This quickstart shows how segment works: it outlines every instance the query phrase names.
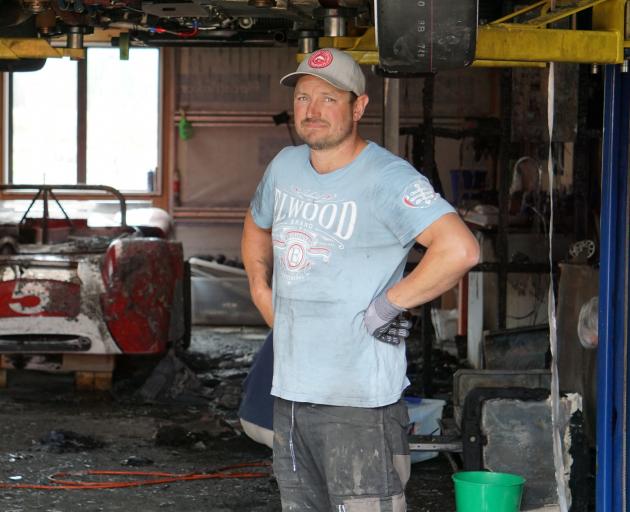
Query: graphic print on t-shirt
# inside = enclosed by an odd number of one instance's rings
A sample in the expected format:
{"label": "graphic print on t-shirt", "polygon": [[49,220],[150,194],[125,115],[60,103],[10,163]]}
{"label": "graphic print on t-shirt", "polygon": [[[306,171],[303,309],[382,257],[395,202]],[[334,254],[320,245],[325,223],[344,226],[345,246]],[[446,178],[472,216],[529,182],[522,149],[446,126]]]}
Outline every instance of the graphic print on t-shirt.
{"label": "graphic print on t-shirt", "polygon": [[432,186],[424,179],[419,179],[414,181],[405,188],[402,199],[404,205],[410,208],[428,208],[440,198],[439,194],[435,192]]}
{"label": "graphic print on t-shirt", "polygon": [[290,281],[302,280],[308,276],[313,267],[322,264],[328,264],[335,252],[344,249],[344,245],[353,235],[357,218],[357,202],[341,200],[334,194],[312,192],[295,187],[289,192],[276,188],[275,195],[273,221],[273,245],[281,264],[280,269],[284,278]]}

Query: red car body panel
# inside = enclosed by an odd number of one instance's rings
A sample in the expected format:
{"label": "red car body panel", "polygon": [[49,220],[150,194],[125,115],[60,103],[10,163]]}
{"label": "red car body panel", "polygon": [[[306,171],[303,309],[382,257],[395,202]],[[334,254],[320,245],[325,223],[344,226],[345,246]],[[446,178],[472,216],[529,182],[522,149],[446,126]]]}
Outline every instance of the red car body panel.
{"label": "red car body panel", "polygon": [[41,280],[14,280],[0,282],[0,317],[26,317],[35,316],[76,318],[80,311],[80,284],[76,283],[45,279]]}
{"label": "red car body panel", "polygon": [[162,353],[168,345],[172,323],[177,323],[176,317],[180,309],[177,303],[176,291],[181,289],[184,276],[182,245],[157,239],[144,240],[123,240],[112,243],[106,253],[102,268],[102,274],[105,290],[101,302],[105,321],[113,338],[124,353],[131,354]]}

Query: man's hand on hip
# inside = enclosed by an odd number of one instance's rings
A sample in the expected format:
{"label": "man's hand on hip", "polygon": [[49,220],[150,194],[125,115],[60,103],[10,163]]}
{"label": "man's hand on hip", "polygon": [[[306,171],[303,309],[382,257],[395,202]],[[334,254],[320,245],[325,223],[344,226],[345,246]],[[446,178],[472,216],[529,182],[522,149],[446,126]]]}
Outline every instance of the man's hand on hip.
{"label": "man's hand on hip", "polygon": [[404,319],[402,315],[406,310],[397,306],[389,301],[385,290],[371,302],[366,311],[364,317],[364,323],[369,333],[380,341],[391,344],[397,345],[402,341],[406,340],[410,333],[411,321]]}

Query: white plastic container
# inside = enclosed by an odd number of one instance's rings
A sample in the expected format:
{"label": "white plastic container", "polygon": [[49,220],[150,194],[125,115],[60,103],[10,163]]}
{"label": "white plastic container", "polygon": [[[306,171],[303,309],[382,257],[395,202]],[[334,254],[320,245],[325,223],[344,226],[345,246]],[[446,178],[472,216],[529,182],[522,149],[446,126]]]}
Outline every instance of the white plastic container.
{"label": "white plastic container", "polygon": [[431,317],[436,336],[438,342],[442,343],[442,342],[455,339],[457,332],[458,313],[457,309],[443,309],[431,308]]}
{"label": "white plastic container", "polygon": [[[444,400],[412,397],[404,397],[407,406],[410,422],[408,435],[440,435],[441,431],[438,421],[441,419],[444,406],[446,402]],[[437,456],[438,452],[411,451],[411,462],[414,463],[428,460]]]}
{"label": "white plastic container", "polygon": [[243,269],[220,264],[213,261],[206,261],[199,258],[190,258],[191,275],[192,324],[197,325],[265,325],[264,321],[251,300],[247,276]]}

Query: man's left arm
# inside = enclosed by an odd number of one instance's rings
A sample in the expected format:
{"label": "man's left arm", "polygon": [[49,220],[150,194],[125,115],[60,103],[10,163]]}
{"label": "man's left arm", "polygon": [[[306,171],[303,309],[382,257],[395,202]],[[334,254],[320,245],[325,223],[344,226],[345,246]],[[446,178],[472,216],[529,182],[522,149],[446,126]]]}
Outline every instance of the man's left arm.
{"label": "man's left arm", "polygon": [[456,213],[449,213],[444,215],[430,225],[417,236],[415,240],[428,249],[415,269],[399,282],[375,298],[368,307],[364,316],[364,322],[368,332],[380,341],[396,345],[408,337],[411,323],[399,315],[404,311],[430,301],[452,288],[465,273],[479,261],[479,246],[475,238]]}
{"label": "man's left arm", "polygon": [[479,247],[478,242],[458,215],[454,213],[449,213],[441,217],[430,225],[416,237],[416,241],[427,249],[422,259],[412,272],[388,290],[386,295],[388,300],[394,305],[405,309],[409,309],[428,302],[438,297],[453,287],[466,272],[479,261]]}

